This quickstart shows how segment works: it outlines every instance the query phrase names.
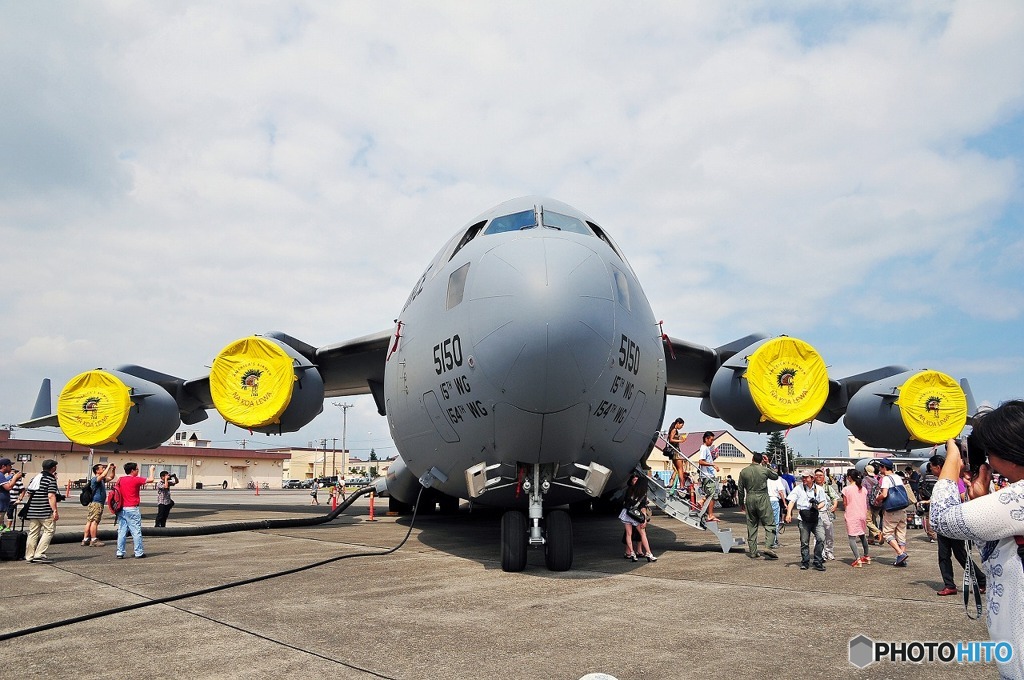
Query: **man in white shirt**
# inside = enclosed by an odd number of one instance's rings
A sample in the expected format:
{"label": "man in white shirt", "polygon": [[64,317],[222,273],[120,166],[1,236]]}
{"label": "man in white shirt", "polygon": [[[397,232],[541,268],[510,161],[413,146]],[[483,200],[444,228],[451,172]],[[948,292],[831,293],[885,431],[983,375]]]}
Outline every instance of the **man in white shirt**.
{"label": "man in white shirt", "polygon": [[[769,479],[767,483],[769,498],[777,527],[781,522],[782,518],[781,511],[781,507],[785,502],[788,486],[784,479],[781,476],[775,479]],[[775,545],[770,546],[772,549],[782,547],[778,540],[778,533],[776,537]]]}
{"label": "man in white shirt", "polygon": [[788,504],[785,522],[791,524],[793,508],[799,511],[799,528],[801,544],[801,570],[807,570],[810,566],[810,535],[814,535],[815,541],[813,564],[815,570],[825,572],[823,555],[825,544],[825,535],[821,514],[825,511],[827,497],[823,488],[815,484],[813,471],[808,470],[801,473],[801,483],[794,486],[788,497]]}
{"label": "man in white shirt", "polygon": [[703,442],[700,448],[697,461],[700,479],[701,491],[706,498],[710,500],[705,521],[714,522],[721,521],[714,514],[714,500],[717,496],[717,483],[716,474],[721,468],[714,462],[715,457],[711,447],[715,435],[710,431],[706,431],[703,436]]}

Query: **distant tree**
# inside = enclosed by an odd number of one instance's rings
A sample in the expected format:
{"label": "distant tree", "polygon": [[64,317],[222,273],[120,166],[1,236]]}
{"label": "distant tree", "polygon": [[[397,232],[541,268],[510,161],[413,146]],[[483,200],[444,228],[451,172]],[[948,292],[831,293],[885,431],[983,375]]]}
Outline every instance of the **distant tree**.
{"label": "distant tree", "polygon": [[772,432],[768,436],[765,453],[768,455],[771,461],[791,471],[793,470],[794,464],[792,448],[785,443],[783,433],[781,432]]}
{"label": "distant tree", "polygon": [[376,454],[374,449],[372,447],[369,456],[369,460],[372,461],[377,461],[378,459],[377,454]]}

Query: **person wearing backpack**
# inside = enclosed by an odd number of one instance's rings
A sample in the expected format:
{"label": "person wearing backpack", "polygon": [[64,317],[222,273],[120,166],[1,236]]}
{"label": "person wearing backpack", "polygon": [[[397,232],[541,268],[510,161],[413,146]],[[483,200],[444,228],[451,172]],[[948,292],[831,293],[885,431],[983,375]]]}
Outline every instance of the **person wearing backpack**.
{"label": "person wearing backpack", "polygon": [[118,532],[116,558],[123,559],[125,555],[127,535],[131,533],[135,558],[145,558],[142,533],[141,498],[140,490],[145,484],[157,481],[152,476],[155,471],[155,466],[151,466],[150,471],[151,477],[143,477],[139,475],[139,467],[137,463],[129,462],[123,466],[125,474],[115,482],[115,487],[123,505],[116,515],[117,519]]}
{"label": "person wearing backpack", "polygon": [[116,471],[114,463],[110,463],[105,466],[100,463],[93,465],[92,476],[83,489],[82,500],[88,495],[87,516],[83,534],[82,546],[103,547],[104,543],[97,538],[97,531],[102,518],[104,506],[106,499],[106,483],[114,479]]}
{"label": "person wearing backpack", "polygon": [[879,465],[885,473],[879,483],[879,489],[876,499],[883,511],[882,522],[882,533],[883,541],[895,551],[896,557],[892,566],[901,567],[905,566],[909,556],[906,547],[907,518],[906,509],[909,505],[909,497],[905,486],[901,478],[894,473],[894,465],[890,459],[879,460]]}

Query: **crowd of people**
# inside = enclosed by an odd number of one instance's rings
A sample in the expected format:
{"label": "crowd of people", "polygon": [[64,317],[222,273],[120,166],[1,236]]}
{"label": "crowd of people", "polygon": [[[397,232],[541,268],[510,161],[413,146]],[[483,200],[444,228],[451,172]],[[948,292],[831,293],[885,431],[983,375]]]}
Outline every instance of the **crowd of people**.
{"label": "crowd of people", "polygon": [[[130,533],[134,558],[145,558],[141,509],[141,491],[147,484],[154,483],[157,493],[157,514],[154,527],[164,527],[174,505],[170,489],[178,483],[177,476],[165,470],[155,476],[155,466],[151,466],[148,478],[141,476],[138,464],[131,462],[124,464],[124,475],[117,479],[113,463],[94,465],[89,479],[84,482],[82,503],[88,501],[81,547],[102,547],[106,544],[98,539],[98,531],[106,508],[112,509],[117,529],[116,559],[122,559],[126,556],[127,538]],[[14,470],[11,459],[0,457],[0,531],[13,531],[16,520],[21,519],[28,527],[24,560],[30,563],[50,563],[54,561],[46,554],[60,517],[58,504],[64,500],[57,478],[58,461],[51,459],[43,460],[40,471],[26,485],[24,472]]]}
{"label": "crowd of people", "polygon": [[[971,435],[965,442],[948,440],[944,455],[933,455],[920,470],[908,465],[900,471],[891,459],[874,460],[861,471],[853,467],[837,478],[824,468],[803,470],[796,476],[774,469],[767,456],[754,452],[751,464],[742,470],[735,485],[737,502],[745,515],[748,533],[747,554],[750,558],[778,559],[778,527],[796,521],[799,527],[802,570],[826,571],[826,562],[836,559],[834,540],[837,511],[842,505],[844,525],[852,557],[850,567],[861,568],[872,563],[871,545],[891,548],[893,568],[906,567],[910,557],[907,544],[908,520],[918,517],[929,542],[938,542],[938,567],[943,584],[937,596],[958,595],[952,564],[954,558],[964,569],[964,589],[973,590],[981,613],[980,595],[987,595],[986,622],[992,641],[1012,643],[1015,654],[999,667],[1003,677],[1024,678],[1024,401],[1014,400],[974,416]],[[626,526],[626,557],[636,561],[638,549],[633,549],[632,532],[637,532],[649,561],[654,561],[647,539],[647,477],[638,469],[631,475],[620,518]],[[677,462],[669,493],[698,509],[698,492],[706,497],[706,506],[712,510],[718,482],[707,433],[698,459],[700,479],[695,484]],[[977,565],[971,557],[971,541],[979,546],[982,565]],[[676,419],[672,429],[681,430],[683,419]],[[632,514],[631,508],[642,508],[642,514]],[[707,521],[714,521],[712,512],[707,510]]]}

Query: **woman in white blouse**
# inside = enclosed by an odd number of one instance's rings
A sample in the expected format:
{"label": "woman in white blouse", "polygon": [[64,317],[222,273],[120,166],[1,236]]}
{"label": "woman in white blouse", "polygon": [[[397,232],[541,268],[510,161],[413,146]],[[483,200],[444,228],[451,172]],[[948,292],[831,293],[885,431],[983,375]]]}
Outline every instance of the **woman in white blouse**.
{"label": "woman in white blouse", "polygon": [[[1024,678],[1024,519],[1024,402],[1015,399],[975,418],[971,445],[987,453],[987,460],[974,476],[970,489],[971,500],[961,503],[956,483],[963,465],[960,452],[955,442],[948,441],[946,459],[931,497],[931,521],[935,530],[948,537],[976,541],[981,551],[982,563],[988,577],[986,622],[991,640],[1009,642],[1013,649],[1012,659],[999,665],[1001,678]],[[1011,483],[1004,488],[990,493],[993,472],[1000,474]]]}

